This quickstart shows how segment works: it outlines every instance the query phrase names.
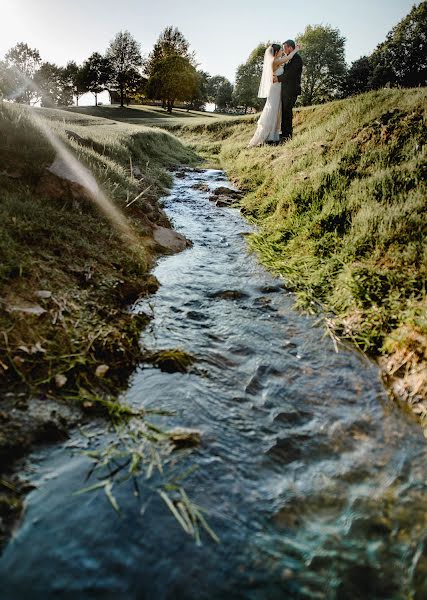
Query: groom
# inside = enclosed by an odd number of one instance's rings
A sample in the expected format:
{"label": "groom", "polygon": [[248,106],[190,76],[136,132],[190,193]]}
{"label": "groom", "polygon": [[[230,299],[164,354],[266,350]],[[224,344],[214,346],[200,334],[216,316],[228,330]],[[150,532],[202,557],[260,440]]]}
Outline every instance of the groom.
{"label": "groom", "polygon": [[[303,66],[303,61],[297,52],[289,63],[285,65],[283,74],[278,76],[274,76],[273,82],[281,81],[282,119],[282,125],[280,142],[283,143],[291,139],[293,132],[293,127],[292,123],[293,115],[292,111],[296,101],[297,97],[301,92],[301,77]],[[287,40],[283,45],[284,52],[288,55],[295,49],[295,42],[292,40]]]}

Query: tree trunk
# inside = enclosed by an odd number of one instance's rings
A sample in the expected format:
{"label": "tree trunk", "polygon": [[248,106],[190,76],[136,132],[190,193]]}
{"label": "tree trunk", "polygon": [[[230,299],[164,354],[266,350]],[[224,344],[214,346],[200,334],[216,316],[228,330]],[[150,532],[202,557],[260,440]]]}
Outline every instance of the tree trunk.
{"label": "tree trunk", "polygon": [[124,87],[122,86],[120,86],[120,107],[124,107]]}
{"label": "tree trunk", "polygon": [[95,99],[95,106],[98,106],[98,102],[97,98],[98,94],[97,92],[94,93]]}

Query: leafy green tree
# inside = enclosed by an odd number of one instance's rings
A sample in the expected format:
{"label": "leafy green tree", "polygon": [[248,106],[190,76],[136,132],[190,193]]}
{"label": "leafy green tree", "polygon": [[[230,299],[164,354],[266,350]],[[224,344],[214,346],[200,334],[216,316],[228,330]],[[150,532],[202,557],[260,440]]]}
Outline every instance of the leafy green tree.
{"label": "leafy green tree", "polygon": [[372,59],[368,56],[363,56],[352,63],[346,74],[345,81],[343,87],[344,96],[350,96],[365,92],[371,89],[371,82],[373,74],[373,66]]}
{"label": "leafy green tree", "polygon": [[175,55],[162,59],[157,63],[155,73],[150,77],[147,87],[148,96],[153,99],[165,100],[168,112],[172,112],[174,105],[176,101],[190,101],[197,92],[197,88],[199,84],[199,78],[196,70],[189,60],[181,56]]}
{"label": "leafy green tree", "polygon": [[208,100],[207,88],[208,86],[209,74],[201,70],[197,70],[197,86],[194,95],[190,100],[188,108],[195,110],[203,110]]}
{"label": "leafy green tree", "polygon": [[233,102],[233,86],[230,81],[226,80],[219,86],[215,100],[215,103],[218,110],[223,111],[230,107]]}
{"label": "leafy green tree", "polygon": [[264,101],[258,97],[258,92],[260,80],[261,77],[255,65],[248,63],[238,66],[236,74],[236,81],[234,91],[234,103],[238,106],[243,106],[246,114],[248,107],[260,108]]}
{"label": "leafy green tree", "polygon": [[77,107],[79,104],[79,99],[86,91],[83,79],[82,68],[74,61],[69,61],[66,66],[63,73],[64,81],[66,86],[71,88],[72,94],[74,98],[75,96]]}
{"label": "leafy green tree", "polygon": [[265,53],[267,46],[270,46],[270,41],[265,44],[259,44],[251,53],[248,59],[247,64],[252,65],[258,74],[261,79],[261,77],[263,68],[264,58]]}
{"label": "leafy green tree", "polygon": [[60,67],[54,64],[48,62],[44,62],[34,76],[34,80],[41,94],[41,105],[45,107],[66,106],[72,105],[73,101],[73,90],[68,77],[66,68]]}
{"label": "leafy green tree", "polygon": [[150,78],[155,75],[159,62],[168,57],[173,56],[180,56],[186,59],[195,67],[195,63],[194,54],[190,52],[190,47],[188,42],[182,33],[176,27],[168,26],[160,33],[159,37],[144,66],[146,75]]}
{"label": "leafy green tree", "polygon": [[427,1],[423,1],[418,5],[413,7],[409,14],[396,25],[388,34],[385,41],[377,47],[371,56],[373,71],[371,79],[371,86],[375,88],[381,87],[387,84],[408,87],[427,85]]}
{"label": "leafy green tree", "polygon": [[41,94],[41,105],[45,107],[51,107],[58,106],[61,93],[61,76],[60,69],[57,65],[48,62],[44,62],[34,76],[34,80]]}
{"label": "leafy green tree", "polygon": [[95,97],[95,104],[97,107],[98,101],[98,94],[105,90],[112,76],[111,73],[112,71],[110,61],[99,53],[95,52],[84,62],[81,71],[81,89],[93,93]]}
{"label": "leafy green tree", "polygon": [[120,106],[124,106],[125,95],[131,93],[135,88],[135,83],[139,76],[139,83],[141,83],[141,77],[139,71],[143,63],[140,47],[139,43],[132,36],[129,31],[120,31],[111,42],[107,50],[106,57],[109,62],[110,67],[109,88],[119,92],[120,96]]}
{"label": "leafy green tree", "polygon": [[325,102],[338,97],[341,93],[346,75],[345,50],[345,38],[341,36],[339,30],[327,25],[308,25],[304,33],[297,38],[298,43],[302,46],[301,54],[304,61],[304,66],[301,85],[302,86],[301,103],[305,105]]}
{"label": "leafy green tree", "polygon": [[230,82],[224,77],[219,75],[215,75],[217,76],[212,76],[208,78],[206,87],[207,97],[208,102],[215,103],[215,110],[217,107],[217,103],[218,95],[220,88]]}
{"label": "leafy green tree", "polygon": [[9,96],[18,102],[24,103],[29,105],[33,101],[38,98],[39,94],[34,84],[34,76],[41,63],[41,58],[38,50],[29,47],[26,43],[19,42],[5,54],[6,66],[14,71],[14,75],[10,74],[9,81],[12,85],[14,89],[9,91]]}

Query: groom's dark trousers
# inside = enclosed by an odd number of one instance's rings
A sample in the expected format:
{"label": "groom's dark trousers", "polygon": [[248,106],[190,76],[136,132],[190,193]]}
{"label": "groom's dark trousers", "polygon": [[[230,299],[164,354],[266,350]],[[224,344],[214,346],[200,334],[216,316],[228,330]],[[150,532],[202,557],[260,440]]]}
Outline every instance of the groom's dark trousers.
{"label": "groom's dark trousers", "polygon": [[303,65],[303,62],[299,54],[297,53],[288,64],[284,66],[284,72],[278,78],[282,85],[281,89],[282,95],[282,139],[287,139],[292,137],[293,131],[292,121],[293,119],[293,108],[297,98],[301,91],[301,77]]}
{"label": "groom's dark trousers", "polygon": [[293,108],[297,99],[297,95],[293,94],[294,95],[282,95],[282,123],[281,127],[282,137],[284,139],[292,138],[293,132]]}

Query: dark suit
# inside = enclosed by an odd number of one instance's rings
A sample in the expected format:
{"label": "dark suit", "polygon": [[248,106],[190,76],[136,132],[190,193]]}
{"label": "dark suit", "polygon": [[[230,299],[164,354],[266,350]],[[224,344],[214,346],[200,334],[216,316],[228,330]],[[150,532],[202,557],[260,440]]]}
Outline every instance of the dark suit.
{"label": "dark suit", "polygon": [[292,111],[296,101],[297,96],[301,94],[301,77],[303,66],[303,60],[297,52],[290,62],[284,66],[284,71],[282,75],[278,76],[278,80],[281,82],[282,112],[282,139],[291,138],[293,132],[292,119],[293,115]]}

